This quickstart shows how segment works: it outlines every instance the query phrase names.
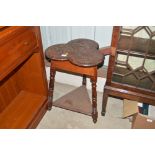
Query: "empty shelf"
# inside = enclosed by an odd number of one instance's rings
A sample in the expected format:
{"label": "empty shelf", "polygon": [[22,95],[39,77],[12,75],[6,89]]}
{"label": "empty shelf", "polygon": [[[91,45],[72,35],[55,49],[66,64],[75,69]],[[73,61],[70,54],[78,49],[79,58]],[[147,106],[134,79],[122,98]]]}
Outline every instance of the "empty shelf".
{"label": "empty shelf", "polygon": [[0,115],[0,128],[29,128],[39,112],[40,112],[45,105],[46,103],[46,99],[48,99],[44,96],[43,96],[29,92],[25,91],[21,91],[15,98],[8,106],[6,109],[4,109]]}

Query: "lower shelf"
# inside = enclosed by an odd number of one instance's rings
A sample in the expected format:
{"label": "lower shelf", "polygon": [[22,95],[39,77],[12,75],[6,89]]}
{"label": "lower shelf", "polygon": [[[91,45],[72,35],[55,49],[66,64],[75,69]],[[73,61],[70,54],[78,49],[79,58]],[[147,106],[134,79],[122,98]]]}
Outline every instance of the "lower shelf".
{"label": "lower shelf", "polygon": [[2,113],[0,115],[0,128],[9,128],[7,129],[16,128],[28,128],[33,127],[32,123],[36,121],[35,119],[37,116],[37,119],[39,114],[42,110],[42,108],[46,109],[46,103],[47,97],[36,94],[29,92],[25,91],[21,91]]}
{"label": "lower shelf", "polygon": [[53,106],[59,107],[65,109],[80,113],[91,116],[92,114],[92,106],[87,90],[85,86],[82,86],[65,95],[58,99],[59,100],[54,101]]}

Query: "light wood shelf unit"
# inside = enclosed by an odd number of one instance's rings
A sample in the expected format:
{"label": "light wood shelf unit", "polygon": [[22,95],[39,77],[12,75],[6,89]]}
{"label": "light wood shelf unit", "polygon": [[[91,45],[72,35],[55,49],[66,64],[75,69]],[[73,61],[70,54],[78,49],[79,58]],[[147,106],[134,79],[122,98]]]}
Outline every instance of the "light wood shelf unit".
{"label": "light wood shelf unit", "polygon": [[16,128],[35,128],[38,124],[41,119],[44,115],[47,109],[47,98],[48,90],[44,64],[43,58],[43,54],[41,40],[40,31],[39,27],[26,27],[21,26],[17,27],[8,27],[2,31],[0,31],[0,128],[9,128],[7,129]]}

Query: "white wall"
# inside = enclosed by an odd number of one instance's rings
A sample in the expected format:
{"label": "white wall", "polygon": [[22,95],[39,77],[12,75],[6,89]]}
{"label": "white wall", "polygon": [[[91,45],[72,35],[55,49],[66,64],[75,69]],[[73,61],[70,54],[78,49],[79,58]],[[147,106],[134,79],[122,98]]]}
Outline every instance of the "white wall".
{"label": "white wall", "polygon": [[[101,47],[110,46],[111,42],[112,34],[112,28],[114,27],[110,26],[97,26],[96,28],[95,26],[94,40],[98,42],[100,46]],[[106,56],[105,58],[104,65],[107,66],[109,61],[109,56]]]}
{"label": "white wall", "polygon": [[[56,44],[63,43],[65,43],[72,39],[81,38],[86,38],[94,40],[98,42],[100,47],[109,46],[111,43],[112,30],[112,26],[41,26],[41,31],[43,44],[43,48],[45,49],[49,46]],[[77,86],[80,85],[81,85],[81,78],[76,76],[70,75],[63,73],[58,72],[56,76],[56,81],[59,82],[65,83]],[[106,80],[102,78],[98,78],[98,81],[97,86],[98,84],[97,90],[102,92],[105,81]],[[108,55],[105,60],[105,61],[104,65],[108,66],[108,60],[109,62]],[[49,76],[49,68],[46,68],[47,76],[48,78]],[[88,89],[92,88],[91,87],[90,82],[88,82]]]}
{"label": "white wall", "polygon": [[94,28],[95,30],[94,26],[72,26],[71,29],[71,39],[82,38],[86,38],[94,40]]}
{"label": "white wall", "polygon": [[[43,43],[43,48],[45,49],[49,46],[55,44],[61,43],[65,43],[72,39],[81,38],[86,38],[94,40],[98,42],[100,47],[109,46],[111,43],[112,30],[112,26],[41,26],[41,31]],[[108,58],[106,58],[105,63],[104,65],[108,66]]]}

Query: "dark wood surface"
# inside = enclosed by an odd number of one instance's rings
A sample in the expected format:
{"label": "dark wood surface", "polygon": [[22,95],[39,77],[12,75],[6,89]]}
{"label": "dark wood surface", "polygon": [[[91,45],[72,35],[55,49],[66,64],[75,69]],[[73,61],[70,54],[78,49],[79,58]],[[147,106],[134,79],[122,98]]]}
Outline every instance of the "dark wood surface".
{"label": "dark wood surface", "polygon": [[78,66],[88,67],[95,66],[103,62],[104,58],[103,54],[100,53],[98,49],[99,48],[97,43],[94,41],[87,39],[76,39],[64,44],[60,44],[51,46],[46,49],[45,54],[47,59],[52,60],[67,60],[74,64]]}
{"label": "dark wood surface", "polygon": [[2,28],[0,32],[0,128],[35,128],[45,113],[47,109],[47,100],[48,92],[47,81],[45,72],[42,46],[41,44],[40,31],[39,27],[14,26],[9,26],[11,27]]}
{"label": "dark wood surface", "polygon": [[[121,27],[115,26],[113,29],[112,41],[111,46],[111,52],[109,52],[110,56],[108,68],[106,84],[105,84],[103,96],[102,111],[102,115],[104,116],[106,112],[106,107],[109,95],[110,96],[117,97],[117,98],[133,100],[140,102],[145,103],[152,105],[155,105],[155,92],[153,89],[149,89],[143,88],[137,85],[139,83],[137,83],[134,85],[129,83],[125,83],[121,81],[116,81],[115,82],[113,73],[114,74],[116,70],[115,65],[117,57],[117,52],[120,53],[120,50],[124,55],[128,55],[126,50],[122,50],[123,48],[127,48],[127,44],[128,45],[126,41],[129,38],[125,38],[125,41],[124,39],[119,42],[119,36],[121,31]],[[146,59],[148,58],[150,59],[154,59],[154,56],[150,55],[150,53],[144,54],[139,51],[138,52],[138,47],[141,49],[144,49],[143,44],[141,47],[141,42],[144,40],[136,38],[136,40],[132,40],[134,45],[129,47],[131,47],[135,50],[134,55],[134,56],[138,57],[142,57]],[[106,48],[101,52],[103,53],[107,53],[107,51],[110,48],[106,49]],[[151,49],[154,49],[154,45],[151,45]],[[132,52],[131,51],[129,55],[133,56]],[[137,50],[137,53],[140,53],[140,54],[136,54],[136,50]],[[153,53],[152,50],[151,50],[151,54]],[[139,29],[135,30],[138,31],[138,30]],[[121,50],[119,49],[120,47],[121,49]],[[131,50],[129,49],[128,49],[129,51]],[[149,54],[149,56],[146,55]],[[124,65],[123,62],[122,65]],[[154,74],[150,75],[153,76],[153,75]],[[118,45],[119,43],[119,47]]]}
{"label": "dark wood surface", "polygon": [[65,95],[53,102],[53,106],[59,107],[65,109],[81,113],[87,115],[91,116],[92,114],[92,108],[91,101],[88,94],[87,90],[85,86],[82,86],[72,91]]}

